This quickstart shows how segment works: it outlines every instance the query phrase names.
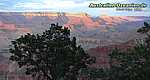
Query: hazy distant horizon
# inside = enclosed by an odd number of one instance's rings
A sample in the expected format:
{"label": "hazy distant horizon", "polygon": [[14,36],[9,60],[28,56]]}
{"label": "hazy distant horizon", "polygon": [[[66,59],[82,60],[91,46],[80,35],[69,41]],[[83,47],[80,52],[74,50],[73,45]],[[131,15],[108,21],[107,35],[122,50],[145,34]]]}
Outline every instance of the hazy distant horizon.
{"label": "hazy distant horizon", "polygon": [[[7,0],[0,0],[0,12],[42,12],[46,11],[51,12],[73,12],[78,13],[85,12],[91,15],[92,16],[106,15],[115,16],[149,16],[150,12],[150,0],[119,0],[54,0],[56,1],[48,0],[28,0],[24,1],[20,0],[21,1],[15,0],[11,0],[13,1]],[[146,8],[142,11],[116,11],[116,9],[114,8],[109,9],[107,8],[90,8],[88,7],[90,3],[131,3],[136,3],[140,4],[143,3],[147,4],[148,7]]]}

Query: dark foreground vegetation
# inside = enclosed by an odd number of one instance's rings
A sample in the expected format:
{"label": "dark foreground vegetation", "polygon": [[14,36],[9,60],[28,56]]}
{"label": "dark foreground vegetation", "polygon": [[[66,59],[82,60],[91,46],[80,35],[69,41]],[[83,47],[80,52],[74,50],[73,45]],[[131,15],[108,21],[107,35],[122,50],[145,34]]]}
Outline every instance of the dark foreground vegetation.
{"label": "dark foreground vegetation", "polygon": [[10,50],[11,55],[10,60],[14,61],[14,62],[18,63],[19,67],[25,69],[26,74],[31,75],[32,75],[35,80],[76,80],[80,77],[86,76],[86,80],[95,80],[99,79],[104,80],[150,80],[150,33],[149,35],[150,30],[150,26],[148,23],[144,22],[144,26],[136,31],[146,37],[141,40],[137,40],[137,43],[133,49],[129,51],[124,51],[124,52],[117,49],[113,50],[111,54],[108,56],[110,57],[109,62],[110,65],[109,68],[89,68],[90,65],[95,62],[95,58],[88,55],[81,46],[76,44],[76,38],[74,37],[70,38],[70,30],[67,28],[62,27],[57,24],[51,24],[50,29],[45,31],[41,34],[29,34],[22,36],[16,40],[12,41],[12,47]]}

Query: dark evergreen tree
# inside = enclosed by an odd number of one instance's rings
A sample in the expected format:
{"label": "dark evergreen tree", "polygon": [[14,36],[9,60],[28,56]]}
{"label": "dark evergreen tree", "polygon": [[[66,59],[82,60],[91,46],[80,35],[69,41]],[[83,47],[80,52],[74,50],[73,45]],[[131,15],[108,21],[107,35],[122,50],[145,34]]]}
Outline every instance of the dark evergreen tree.
{"label": "dark evergreen tree", "polygon": [[122,52],[119,50],[114,50],[112,54],[110,54],[110,63],[111,65],[109,70],[108,73],[109,80],[150,80],[150,35],[149,37],[150,28],[149,24],[146,22],[144,22],[144,27],[141,28],[136,31],[142,34],[144,34],[145,38],[139,41],[133,49],[129,52]]}
{"label": "dark evergreen tree", "polygon": [[29,33],[13,41],[12,42],[12,48],[9,50],[11,54],[10,60],[17,62],[19,66],[19,68],[25,68],[26,72],[26,74],[31,75],[37,80],[62,80],[60,79],[67,80],[77,80],[79,72],[82,68],[87,68],[88,65],[93,63],[95,60],[95,58],[89,56],[79,44],[79,47],[76,43],[76,39],[74,36],[72,40],[70,36],[70,30],[67,28],[62,27],[57,24],[51,24],[50,29],[45,31],[41,34],[31,34]]}
{"label": "dark evergreen tree", "polygon": [[130,51],[125,51],[125,52],[118,49],[113,50],[111,54],[109,55],[110,59],[110,68],[106,68],[102,69],[101,68],[97,69],[91,69],[93,70],[88,69],[84,70],[84,74],[88,75],[90,76],[90,80],[98,80],[95,78],[100,78],[102,80],[150,80],[150,35],[150,25],[146,22],[144,22],[144,26],[136,31],[139,33],[144,34],[143,36],[145,37],[145,38],[138,40],[137,39],[137,44],[135,44],[135,48],[134,46]]}

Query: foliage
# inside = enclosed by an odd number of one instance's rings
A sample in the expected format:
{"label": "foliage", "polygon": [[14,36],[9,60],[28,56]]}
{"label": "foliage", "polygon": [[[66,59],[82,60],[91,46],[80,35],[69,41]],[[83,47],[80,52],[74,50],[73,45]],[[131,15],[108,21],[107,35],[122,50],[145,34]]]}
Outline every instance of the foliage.
{"label": "foliage", "polygon": [[101,68],[85,68],[87,69],[82,69],[81,73],[80,74],[81,76],[85,76],[86,77],[90,80],[96,80],[100,78],[102,79],[100,80],[102,80],[106,79],[107,75],[105,72],[107,71],[105,68],[105,70]]}
{"label": "foliage", "polygon": [[98,80],[95,78],[101,78],[101,80],[150,80],[150,35],[149,37],[150,25],[146,22],[144,22],[144,27],[141,28],[137,30],[138,33],[145,34],[145,38],[141,40],[139,40],[137,44],[136,44],[134,48],[129,51],[126,51],[124,52],[118,49],[113,50],[111,54],[109,55],[110,59],[110,68],[106,68],[102,69],[103,68],[95,69],[87,69],[84,74],[88,74],[90,76],[90,80]]}
{"label": "foliage", "polygon": [[118,50],[114,50],[110,56],[110,68],[108,74],[109,72],[109,80],[149,80],[150,78],[150,38],[149,34],[150,28],[149,24],[146,22],[144,22],[144,27],[141,28],[136,31],[143,34],[146,34],[146,37],[137,44],[132,51],[128,52],[122,52]]}
{"label": "foliage", "polygon": [[17,62],[19,66],[19,68],[25,68],[26,72],[26,74],[31,75],[37,80],[58,80],[62,79],[67,80],[77,80],[79,71],[80,70],[83,68],[87,68],[88,65],[93,63],[95,60],[95,58],[89,56],[83,49],[79,44],[79,47],[76,43],[76,39],[74,36],[71,40],[70,34],[70,30],[67,28],[60,26],[58,26],[58,22],[57,24],[51,24],[50,29],[45,31],[41,34],[31,34],[29,33],[13,41],[12,42],[12,48],[9,50],[11,54],[10,60]]}

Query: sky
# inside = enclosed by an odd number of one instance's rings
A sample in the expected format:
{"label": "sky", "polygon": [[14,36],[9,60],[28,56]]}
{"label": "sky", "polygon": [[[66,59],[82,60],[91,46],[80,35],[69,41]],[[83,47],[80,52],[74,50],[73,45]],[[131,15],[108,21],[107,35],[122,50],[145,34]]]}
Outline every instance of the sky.
{"label": "sky", "polygon": [[[75,13],[79,13],[83,12],[87,13],[92,16],[108,15],[117,16],[150,16],[150,0],[0,0],[0,12],[64,12]],[[90,3],[121,3],[139,3],[139,4],[143,3],[147,4],[148,7],[146,8],[142,11],[116,11],[116,9],[114,8],[90,8],[88,7]]]}

